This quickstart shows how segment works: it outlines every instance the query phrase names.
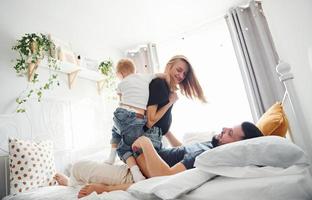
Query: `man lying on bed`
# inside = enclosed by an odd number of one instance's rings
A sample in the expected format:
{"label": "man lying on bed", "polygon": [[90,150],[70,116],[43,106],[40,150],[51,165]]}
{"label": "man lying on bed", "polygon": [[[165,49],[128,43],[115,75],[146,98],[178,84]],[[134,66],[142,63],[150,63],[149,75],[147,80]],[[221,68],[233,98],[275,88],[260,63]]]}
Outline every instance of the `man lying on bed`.
{"label": "man lying on bed", "polygon": [[[218,146],[221,145],[246,139],[262,136],[261,131],[253,124],[249,122],[243,122],[243,123],[232,128],[223,128],[222,132],[214,136],[211,141],[202,142],[189,145],[171,148],[166,148],[162,149],[157,153],[148,137],[143,136],[137,139],[132,146],[134,151],[138,153],[136,160],[141,170],[146,177],[153,177],[158,176],[171,175],[193,168],[196,157],[205,151]],[[98,193],[107,192],[115,190],[125,190],[133,183],[119,181],[118,184],[104,183],[103,181],[100,183],[92,183],[83,187],[79,192],[78,197],[86,196],[95,191]],[[60,185],[68,185],[68,178],[61,174],[57,174],[56,179]],[[100,170],[106,171],[106,169],[102,163],[103,168]],[[87,180],[84,182],[89,183],[94,181]],[[121,170],[119,168],[115,170]]]}

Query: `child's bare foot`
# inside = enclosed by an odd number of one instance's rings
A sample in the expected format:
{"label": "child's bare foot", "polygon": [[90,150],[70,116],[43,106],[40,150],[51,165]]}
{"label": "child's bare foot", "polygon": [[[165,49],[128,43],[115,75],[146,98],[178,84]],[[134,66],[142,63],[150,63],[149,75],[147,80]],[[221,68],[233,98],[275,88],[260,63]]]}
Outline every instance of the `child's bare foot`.
{"label": "child's bare foot", "polygon": [[54,178],[57,182],[59,185],[68,186],[69,178],[65,175],[60,173],[56,173],[54,177]]}

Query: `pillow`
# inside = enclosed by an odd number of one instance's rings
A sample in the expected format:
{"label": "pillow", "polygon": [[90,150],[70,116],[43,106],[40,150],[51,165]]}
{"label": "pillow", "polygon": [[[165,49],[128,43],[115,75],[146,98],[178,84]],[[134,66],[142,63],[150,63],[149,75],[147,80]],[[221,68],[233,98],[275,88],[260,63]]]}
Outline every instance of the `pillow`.
{"label": "pillow", "polygon": [[279,102],[277,102],[269,108],[261,117],[256,124],[257,127],[261,130],[264,135],[276,135],[280,136],[285,137],[288,127],[288,121],[286,116],[283,110],[283,105]]}
{"label": "pillow", "polygon": [[43,141],[38,143],[30,141],[26,141],[14,138],[9,138],[9,157],[10,179],[10,193],[14,194],[26,191],[35,188],[42,186],[46,186],[55,185],[56,183],[53,177],[56,172],[53,154],[53,146],[51,141]]}
{"label": "pillow", "polygon": [[225,166],[239,167],[252,166],[269,166],[274,167],[287,168],[293,165],[301,165],[305,166],[310,165],[306,155],[303,150],[291,142],[287,139],[277,136],[265,136],[263,137],[253,138],[227,144],[222,145],[210,150],[206,151],[197,157],[194,165],[199,168],[204,169],[208,167]]}

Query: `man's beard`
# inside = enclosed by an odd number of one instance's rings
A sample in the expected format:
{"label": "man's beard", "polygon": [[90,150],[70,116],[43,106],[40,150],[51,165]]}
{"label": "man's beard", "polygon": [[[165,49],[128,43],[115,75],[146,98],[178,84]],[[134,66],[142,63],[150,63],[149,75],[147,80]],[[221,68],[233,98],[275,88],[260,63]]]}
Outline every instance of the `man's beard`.
{"label": "man's beard", "polygon": [[212,142],[213,147],[215,147],[219,146],[219,140],[217,139],[217,135],[214,135],[212,138],[211,144]]}

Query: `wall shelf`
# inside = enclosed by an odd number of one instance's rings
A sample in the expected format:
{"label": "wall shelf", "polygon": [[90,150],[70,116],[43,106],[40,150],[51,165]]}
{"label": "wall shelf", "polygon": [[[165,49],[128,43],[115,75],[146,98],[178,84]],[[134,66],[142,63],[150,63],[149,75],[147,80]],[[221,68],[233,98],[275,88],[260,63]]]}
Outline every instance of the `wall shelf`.
{"label": "wall shelf", "polygon": [[[100,94],[105,82],[105,76],[99,72],[94,70],[88,69],[84,67],[81,67],[75,64],[64,61],[57,61],[59,65],[60,69],[56,71],[61,72],[67,74],[68,80],[69,89],[71,89],[77,77],[87,79],[96,82],[97,90],[99,94]],[[43,59],[39,64],[38,67],[49,68],[47,60]],[[35,71],[37,67],[37,66],[35,66],[33,71]],[[27,75],[30,77],[31,75],[32,74]]]}
{"label": "wall shelf", "polygon": [[78,76],[82,78],[83,78],[97,82],[96,83],[97,89],[99,94],[100,94],[102,89],[104,85],[105,80],[105,76],[99,72],[85,68],[81,67],[81,70]]}

